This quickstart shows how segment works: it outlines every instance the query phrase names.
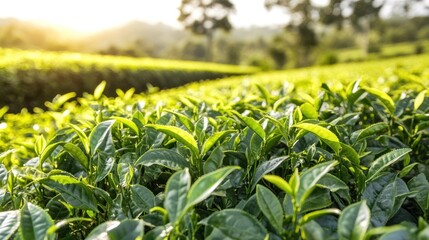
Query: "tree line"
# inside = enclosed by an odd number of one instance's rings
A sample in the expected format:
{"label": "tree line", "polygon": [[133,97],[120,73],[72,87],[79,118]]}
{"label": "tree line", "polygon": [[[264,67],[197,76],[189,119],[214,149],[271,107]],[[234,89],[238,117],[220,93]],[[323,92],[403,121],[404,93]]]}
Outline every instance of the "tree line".
{"label": "tree line", "polygon": [[[383,12],[389,11],[390,16],[397,14],[407,17],[414,14],[413,9],[418,9],[426,8],[426,14],[429,7],[424,0],[400,0],[396,1],[388,0],[330,0],[324,5],[318,4],[310,0],[265,0],[265,6],[269,9],[276,7],[282,8],[289,20],[285,27],[288,33],[294,35],[293,40],[287,43],[294,49],[293,54],[296,61],[296,66],[308,66],[311,62],[309,57],[314,49],[320,44],[320,37],[317,33],[317,29],[321,27],[335,27],[340,29],[347,25],[352,26],[355,31],[360,33],[363,52],[366,54],[370,51],[370,36],[371,29],[379,25]],[[234,11],[234,5],[232,1],[228,0],[182,0],[180,8],[180,15],[178,19],[186,28],[196,34],[205,36],[207,40],[206,47],[206,60],[211,62],[213,54],[213,36],[215,31],[219,30],[230,31],[233,27],[230,21],[229,17]],[[282,54],[281,48],[272,47],[269,52],[278,59],[286,58]],[[281,42],[279,38],[273,41]]]}

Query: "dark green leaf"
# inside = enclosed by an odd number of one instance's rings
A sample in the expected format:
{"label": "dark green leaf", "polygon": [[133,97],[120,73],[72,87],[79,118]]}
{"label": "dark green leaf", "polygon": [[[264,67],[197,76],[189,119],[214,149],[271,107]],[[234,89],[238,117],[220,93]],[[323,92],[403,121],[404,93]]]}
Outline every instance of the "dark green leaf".
{"label": "dark green leaf", "polygon": [[115,120],[110,120],[99,123],[95,128],[94,128],[90,134],[89,138],[90,142],[90,148],[92,156],[94,156],[98,150],[105,153],[109,156],[113,156],[115,149],[113,142],[111,131],[111,128],[115,122]]}
{"label": "dark green leaf", "polygon": [[283,157],[278,157],[265,162],[264,162],[257,167],[252,183],[252,184],[251,188],[252,192],[258,182],[260,181],[263,176],[270,172],[274,170],[283,163],[284,160],[288,158],[285,156],[281,156]]}
{"label": "dark green leaf", "polygon": [[338,162],[334,161],[331,161],[327,162],[321,163],[307,170],[301,174],[300,179],[300,183],[298,191],[296,195],[296,202],[302,205],[306,199],[311,193],[320,179],[338,164]]}
{"label": "dark green leaf", "polygon": [[129,219],[122,221],[119,225],[114,228],[107,231],[107,234],[109,238],[109,240],[131,240],[142,239],[144,231],[144,229],[143,222],[139,220]]}
{"label": "dark green leaf", "polygon": [[392,214],[394,206],[396,194],[396,176],[392,173],[385,173],[380,176],[369,182],[365,190],[362,195],[362,199],[366,199],[367,204],[371,211],[371,222],[373,226],[377,227],[384,226],[387,222]]}
{"label": "dark green leaf", "polygon": [[135,163],[136,166],[140,165],[149,166],[154,165],[154,164],[163,166],[173,170],[179,170],[184,168],[189,167],[189,164],[183,156],[179,154],[175,151],[167,149],[154,149],[146,152],[139,158],[137,160]]}
{"label": "dark green leaf", "polygon": [[[248,213],[242,210],[236,209],[224,209],[226,210],[217,211],[212,214],[202,223],[211,227],[219,231],[223,234],[224,238],[222,239],[241,240],[247,240],[264,239],[268,235],[267,231],[259,221],[254,217]],[[211,237],[206,239],[215,239]]]}
{"label": "dark green leaf", "polygon": [[187,195],[187,209],[195,205],[209,197],[212,192],[216,189],[229,174],[235,170],[241,169],[240,167],[234,166],[227,166],[229,167],[224,167],[217,170],[204,175],[195,181],[195,182],[190,189]]}
{"label": "dark green leaf", "polygon": [[[48,213],[41,208],[31,203],[26,203],[21,211],[20,222],[20,235],[23,240],[45,240],[47,237],[47,233],[49,228],[54,225],[54,223]],[[54,239],[53,236],[48,239]]]}
{"label": "dark green leaf", "polygon": [[382,132],[388,129],[388,125],[386,123],[382,122],[378,123],[376,123],[369,126],[363,129],[352,133],[351,140],[351,141],[355,143],[359,141],[369,137],[373,137]]}
{"label": "dark green leaf", "polygon": [[96,175],[95,183],[99,182],[105,178],[112,170],[114,166],[115,162],[114,158],[112,157],[108,157],[104,158],[103,154],[99,154],[98,156],[97,154],[97,168],[95,173]]}
{"label": "dark green leaf", "polygon": [[277,231],[280,235],[283,231],[283,218],[284,212],[282,206],[280,202],[274,194],[267,188],[261,185],[257,186],[256,194],[257,202],[261,210],[270,223]]}
{"label": "dark green leaf", "polygon": [[71,206],[82,209],[88,210],[92,210],[97,212],[97,202],[93,192],[86,185],[82,183],[77,180],[67,176],[55,175],[41,181],[45,185],[61,194],[61,195]]}
{"label": "dark green leaf", "polygon": [[428,203],[429,199],[428,200],[429,190],[429,183],[426,177],[423,173],[421,173],[411,179],[408,183],[409,190],[416,193],[415,199],[418,204],[423,211],[427,211],[429,207]]}
{"label": "dark green leaf", "polygon": [[155,205],[155,197],[153,193],[147,188],[141,185],[131,185],[131,198],[136,205],[140,208],[147,213],[149,213],[150,209],[154,207]]}
{"label": "dark green leaf", "polygon": [[180,220],[181,215],[186,211],[185,207],[187,204],[187,194],[190,188],[191,182],[191,178],[188,169],[184,169],[173,174],[168,181],[166,186],[165,193],[164,207],[167,211],[170,222],[174,224],[175,222]]}
{"label": "dark green leaf", "polygon": [[353,147],[350,146],[346,144],[340,143],[341,145],[341,155],[345,156],[354,166],[359,166],[360,164],[360,159],[358,154]]}
{"label": "dark green leaf", "polygon": [[411,151],[411,149],[407,148],[403,148],[405,149],[397,149],[383,155],[375,160],[374,161],[371,165],[367,175],[367,182],[371,181],[373,178],[377,177],[380,172],[389,166],[397,162],[398,161],[405,155]]}
{"label": "dark green leaf", "polygon": [[365,234],[369,227],[370,221],[370,211],[367,205],[365,200],[350,205],[343,210],[338,221],[338,236],[339,240],[364,240]]}

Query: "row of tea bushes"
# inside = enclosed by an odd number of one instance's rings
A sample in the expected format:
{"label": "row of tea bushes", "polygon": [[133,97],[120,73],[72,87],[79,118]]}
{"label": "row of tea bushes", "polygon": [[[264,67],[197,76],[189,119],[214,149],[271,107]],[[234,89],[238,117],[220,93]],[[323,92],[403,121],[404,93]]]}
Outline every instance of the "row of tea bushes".
{"label": "row of tea bushes", "polygon": [[134,87],[138,92],[145,91],[151,86],[161,89],[173,88],[187,83],[230,76],[255,73],[257,69],[251,67],[235,66],[208,63],[144,58],[119,57],[72,53],[64,53],[7,49],[0,49],[0,105],[6,105],[10,107],[10,111],[17,112],[23,107],[31,108],[36,107],[43,107],[46,100],[50,100],[58,94],[63,94],[69,92],[75,92],[79,95],[85,92],[91,92],[104,79],[107,83],[105,94],[111,96],[119,89],[127,90]]}

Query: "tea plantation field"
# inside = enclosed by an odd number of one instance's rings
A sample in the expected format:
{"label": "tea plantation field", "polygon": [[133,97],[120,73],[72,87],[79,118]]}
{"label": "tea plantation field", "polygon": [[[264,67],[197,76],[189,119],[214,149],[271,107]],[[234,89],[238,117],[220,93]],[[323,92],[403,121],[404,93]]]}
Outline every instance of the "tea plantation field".
{"label": "tea plantation field", "polygon": [[429,239],[429,180],[429,99],[426,94],[429,84],[429,55],[397,59],[283,71],[190,84],[183,87],[147,94],[135,94],[134,90],[118,90],[115,97],[106,97],[103,93],[106,84],[102,82],[95,90],[76,99],[74,93],[64,94],[46,103],[47,110],[35,108],[33,113],[8,114],[6,106],[0,110],[0,239],[325,239]]}
{"label": "tea plantation field", "polygon": [[65,52],[33,51],[13,49],[0,49],[0,104],[9,106],[12,112],[17,112],[24,107],[30,108],[43,106],[44,101],[50,100],[58,93],[63,94],[69,92],[75,92],[79,95],[85,92],[92,91],[103,80],[108,82],[104,93],[108,96],[114,96],[116,89],[127,90],[134,87],[138,92],[147,90],[150,86],[162,89],[177,87],[187,83],[209,79],[215,79],[224,77],[255,73],[259,70],[253,67],[225,65],[219,64],[185,61],[145,58],[138,58],[111,56]]}

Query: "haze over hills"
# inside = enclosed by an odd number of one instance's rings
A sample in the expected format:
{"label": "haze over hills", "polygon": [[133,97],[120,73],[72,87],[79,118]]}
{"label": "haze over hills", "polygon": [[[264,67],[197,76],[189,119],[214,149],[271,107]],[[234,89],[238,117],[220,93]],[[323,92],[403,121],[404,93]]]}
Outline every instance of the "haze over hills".
{"label": "haze over hills", "polygon": [[[133,21],[121,26],[98,32],[91,34],[80,34],[69,30],[31,22],[23,21],[11,18],[0,19],[0,47],[11,47],[29,49],[66,50],[88,52],[99,52],[111,48],[126,48],[136,44],[145,45],[142,47],[153,50],[149,55],[156,57],[160,56],[160,52],[162,52],[173,46],[181,43],[192,36],[188,31],[177,29],[161,23],[151,24],[139,21]],[[240,28],[232,30],[228,35],[219,32],[218,35],[227,36],[234,40],[247,40],[251,41],[261,38],[268,39],[282,30],[278,27],[250,27],[248,28]]]}

